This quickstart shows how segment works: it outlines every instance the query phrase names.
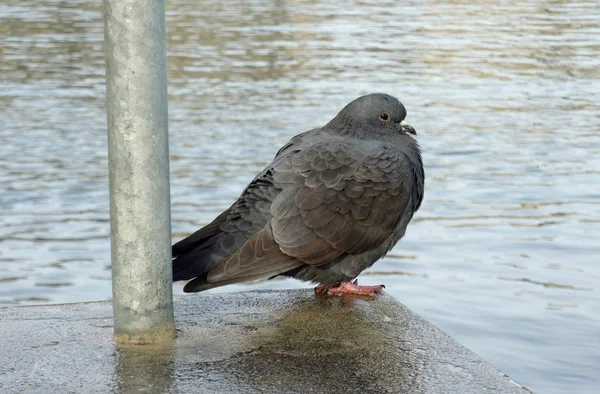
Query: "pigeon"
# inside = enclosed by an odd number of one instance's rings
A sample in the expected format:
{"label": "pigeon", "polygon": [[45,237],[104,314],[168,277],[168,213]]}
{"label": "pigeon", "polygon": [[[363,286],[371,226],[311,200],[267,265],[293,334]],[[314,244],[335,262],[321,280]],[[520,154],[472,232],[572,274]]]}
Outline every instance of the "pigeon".
{"label": "pigeon", "polygon": [[244,190],[236,201],[209,224],[172,246],[173,281],[191,280],[184,286],[184,292],[196,292],[236,283],[268,279],[278,276],[286,276],[316,284],[315,292],[329,295],[352,294],[376,296],[384,286],[360,286],[354,278],[383,257],[404,236],[407,226],[420,206],[424,195],[424,172],[420,148],[414,137],[417,132],[404,121],[407,114],[405,107],[397,98],[386,94],[375,93],[359,97],[347,105],[325,126],[307,131],[294,137],[278,151],[272,162],[264,168]]}

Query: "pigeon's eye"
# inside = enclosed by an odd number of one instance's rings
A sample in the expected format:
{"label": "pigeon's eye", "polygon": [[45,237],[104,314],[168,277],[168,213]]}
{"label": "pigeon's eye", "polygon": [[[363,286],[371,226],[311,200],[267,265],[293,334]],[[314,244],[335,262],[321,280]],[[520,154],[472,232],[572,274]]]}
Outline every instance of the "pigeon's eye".
{"label": "pigeon's eye", "polygon": [[380,114],[379,117],[381,120],[386,121],[390,118],[389,117],[388,113],[384,112]]}

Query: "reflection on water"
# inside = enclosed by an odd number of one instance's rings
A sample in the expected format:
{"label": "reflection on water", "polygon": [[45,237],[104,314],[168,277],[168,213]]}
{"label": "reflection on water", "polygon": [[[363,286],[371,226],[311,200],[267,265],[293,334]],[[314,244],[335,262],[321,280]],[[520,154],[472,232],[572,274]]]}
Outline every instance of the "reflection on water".
{"label": "reflection on water", "polygon": [[[181,0],[168,2],[170,124],[174,240],[188,234],[226,208],[246,184],[288,138],[301,131],[325,123],[348,101],[366,92],[383,91],[397,95],[407,106],[409,122],[418,128],[428,176],[425,202],[404,239],[388,258],[374,266],[362,282],[387,284],[386,290],[525,385],[542,392],[593,391],[599,359],[600,297],[598,292],[600,243],[600,102],[598,10],[595,1],[542,1],[502,2],[432,1],[394,2],[358,1],[351,7],[342,2],[292,1],[217,2]],[[9,305],[106,299],[111,297],[104,91],[102,3],[88,0],[6,0],[0,8],[2,42],[0,72],[1,149],[0,304]],[[288,280],[256,285],[275,289],[303,285]],[[241,290],[251,286],[235,286],[225,290]]]}

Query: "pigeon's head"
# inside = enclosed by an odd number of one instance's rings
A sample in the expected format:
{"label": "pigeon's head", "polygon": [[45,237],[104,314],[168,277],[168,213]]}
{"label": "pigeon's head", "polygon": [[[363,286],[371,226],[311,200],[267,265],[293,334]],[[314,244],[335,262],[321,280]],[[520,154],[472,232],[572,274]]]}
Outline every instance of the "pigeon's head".
{"label": "pigeon's head", "polygon": [[409,133],[416,136],[416,130],[404,121],[407,114],[405,107],[399,100],[392,96],[381,93],[374,93],[357,98],[346,106],[332,121],[332,123],[340,126],[344,124],[357,125],[364,127],[372,127],[388,129],[403,134]]}

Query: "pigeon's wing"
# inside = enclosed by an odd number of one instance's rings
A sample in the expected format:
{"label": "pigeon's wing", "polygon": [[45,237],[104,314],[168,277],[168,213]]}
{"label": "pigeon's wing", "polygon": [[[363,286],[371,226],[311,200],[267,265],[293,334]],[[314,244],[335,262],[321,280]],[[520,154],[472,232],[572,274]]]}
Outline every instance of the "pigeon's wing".
{"label": "pigeon's wing", "polygon": [[294,137],[279,150],[272,163],[251,182],[242,193],[239,199],[210,223],[172,246],[174,280],[182,280],[189,279],[207,272],[224,258],[230,256],[246,242],[252,235],[263,227],[270,218],[269,207],[272,201],[280,191],[273,187],[271,167],[294,151],[302,148],[320,129],[311,129]]}
{"label": "pigeon's wing", "polygon": [[173,259],[173,281],[186,280],[205,275],[225,259],[231,256],[237,251],[257,232],[263,228],[270,218],[269,208],[274,198],[279,194],[280,190],[273,183],[272,176],[273,172],[272,168],[276,166],[278,162],[293,154],[310,140],[318,129],[312,129],[294,137],[279,150],[272,163],[268,166],[249,184],[235,203],[206,226],[175,244],[172,249]]}
{"label": "pigeon's wing", "polygon": [[[240,281],[276,276],[305,264],[316,265],[324,264],[343,254],[358,254],[380,246],[390,238],[401,216],[410,210],[412,198],[411,192],[412,172],[410,161],[403,153],[390,146],[378,143],[330,141],[314,145],[300,151],[292,151],[265,172],[274,188],[281,191],[273,201],[270,207],[272,218],[231,256],[220,263],[204,277],[195,280],[186,285],[187,291],[195,291]],[[256,181],[265,181],[258,177]]]}
{"label": "pigeon's wing", "polygon": [[415,195],[418,170],[404,153],[393,146],[381,143],[364,141],[329,141],[303,150],[284,163],[274,174],[274,181],[287,185],[271,204],[271,223],[275,241],[283,253],[311,265],[321,265],[343,254],[359,254],[379,247],[390,239],[401,218],[413,214],[420,196]]}
{"label": "pigeon's wing", "polygon": [[282,253],[274,241],[270,223],[270,207],[273,200],[281,191],[281,186],[274,184],[273,178],[274,168],[278,166],[276,160],[257,176],[244,191],[238,200],[232,206],[228,215],[219,225],[219,233],[185,255],[174,260],[174,280],[195,279],[186,284],[183,291],[190,292],[200,291],[228,284],[272,277],[304,264],[296,259]]}
{"label": "pigeon's wing", "polygon": [[272,176],[267,167],[248,185],[234,204],[209,224],[188,237],[173,245],[173,281],[186,280],[207,274],[212,269],[239,249],[258,231],[263,228],[271,217],[269,209],[272,201],[280,192],[272,183]]}

